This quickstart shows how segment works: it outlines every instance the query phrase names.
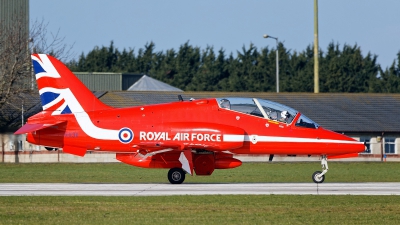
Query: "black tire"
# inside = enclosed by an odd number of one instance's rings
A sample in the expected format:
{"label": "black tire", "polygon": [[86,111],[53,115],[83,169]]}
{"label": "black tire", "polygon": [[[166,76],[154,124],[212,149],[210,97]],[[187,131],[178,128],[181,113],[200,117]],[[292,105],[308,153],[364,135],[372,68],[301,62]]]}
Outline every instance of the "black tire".
{"label": "black tire", "polygon": [[46,150],[51,151],[55,150],[55,148],[49,147],[45,147]]}
{"label": "black tire", "polygon": [[180,168],[173,168],[169,170],[168,175],[168,179],[171,184],[180,184],[184,182],[185,178],[185,172]]}
{"label": "black tire", "polygon": [[325,179],[325,175],[324,175],[320,178],[316,177],[323,172],[319,171],[315,171],[317,172],[314,172],[312,176],[312,180],[316,183],[323,183]]}

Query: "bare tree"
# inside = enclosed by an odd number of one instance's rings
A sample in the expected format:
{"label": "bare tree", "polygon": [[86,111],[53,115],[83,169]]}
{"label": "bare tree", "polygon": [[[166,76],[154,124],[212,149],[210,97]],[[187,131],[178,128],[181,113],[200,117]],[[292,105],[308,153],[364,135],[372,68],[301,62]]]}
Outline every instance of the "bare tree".
{"label": "bare tree", "polygon": [[53,56],[62,61],[67,62],[73,56],[72,49],[73,45],[68,46],[64,42],[66,37],[60,37],[59,30],[55,33],[50,33],[50,39],[49,37],[47,28],[48,24],[43,21],[37,21],[32,25],[29,39],[30,43],[30,49],[32,53],[39,53],[48,54]]}
{"label": "bare tree", "polygon": [[37,93],[37,89],[34,75],[32,70],[31,59],[30,57],[31,53],[43,53],[50,54],[62,60],[67,60],[71,55],[72,46],[68,47],[64,42],[64,38],[59,38],[59,32],[48,35],[47,28],[47,24],[42,21],[36,21],[28,32],[26,17],[15,15],[12,19],[12,24],[0,20],[0,129],[8,126],[13,119],[20,118],[23,103],[26,98],[23,95],[30,93]]}

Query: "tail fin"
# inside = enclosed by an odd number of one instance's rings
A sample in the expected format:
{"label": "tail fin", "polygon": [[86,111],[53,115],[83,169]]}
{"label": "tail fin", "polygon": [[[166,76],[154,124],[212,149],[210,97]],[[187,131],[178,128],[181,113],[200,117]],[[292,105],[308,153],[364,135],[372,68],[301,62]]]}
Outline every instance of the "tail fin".
{"label": "tail fin", "polygon": [[106,105],[99,100],[93,94],[63,63],[50,55],[40,54],[33,54],[31,57],[41,100],[43,108],[43,110],[52,111],[52,115],[64,114],[98,110],[110,109],[111,107]]}

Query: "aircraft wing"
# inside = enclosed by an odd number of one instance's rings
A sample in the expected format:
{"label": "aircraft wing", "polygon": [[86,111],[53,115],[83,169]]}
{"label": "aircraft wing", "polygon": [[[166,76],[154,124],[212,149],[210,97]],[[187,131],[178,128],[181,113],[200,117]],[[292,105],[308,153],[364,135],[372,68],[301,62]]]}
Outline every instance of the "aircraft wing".
{"label": "aircraft wing", "polygon": [[166,149],[170,149],[178,151],[181,151],[185,149],[198,149],[210,151],[217,151],[219,152],[237,148],[243,146],[243,141],[237,143],[236,142],[230,143],[185,143],[163,142],[143,142],[139,144],[133,145],[133,147],[139,150],[145,150],[149,152],[157,152],[160,150]]}
{"label": "aircraft wing", "polygon": [[338,159],[347,158],[358,157],[359,154],[357,153],[349,153],[351,154],[347,154],[333,155],[328,155],[328,158],[331,159]]}
{"label": "aircraft wing", "polygon": [[[198,175],[204,175],[211,174],[214,168],[233,168],[242,165],[240,161],[232,158],[232,155],[225,152],[242,147],[244,143],[245,131],[241,128],[233,126],[214,123],[184,122],[173,122],[153,126],[149,129],[145,129],[139,133],[139,139],[132,146],[137,153],[116,153],[116,159],[127,164],[145,168],[180,168],[192,175],[194,169]],[[201,154],[193,154],[196,150],[200,150]]]}
{"label": "aircraft wing", "polygon": [[139,149],[144,149],[151,152],[157,152],[160,150],[166,149],[183,150],[185,146],[183,144],[170,142],[169,143],[159,142],[156,141],[152,142],[148,141],[150,142],[143,142],[139,144],[133,145],[134,148]]}
{"label": "aircraft wing", "polygon": [[[153,156],[157,156],[154,158],[158,158],[158,155],[165,156],[169,155],[168,152],[172,152],[171,156],[172,155],[176,155],[176,153],[179,153],[179,161],[181,164],[181,168],[191,175],[193,175],[193,165],[192,154],[189,149],[185,149],[185,145],[177,143],[170,143],[166,144],[157,142],[149,142],[143,143],[137,145],[132,146],[138,149],[146,149],[146,153],[142,154],[140,150],[134,155],[136,159],[132,161],[144,162],[154,160]],[[117,159],[123,162],[126,161],[126,156],[129,157],[128,161],[133,160],[130,154],[117,154]]]}
{"label": "aircraft wing", "polygon": [[13,134],[21,134],[28,133],[39,130],[43,129],[60,124],[67,121],[56,121],[58,122],[50,123],[28,123],[24,125]]}

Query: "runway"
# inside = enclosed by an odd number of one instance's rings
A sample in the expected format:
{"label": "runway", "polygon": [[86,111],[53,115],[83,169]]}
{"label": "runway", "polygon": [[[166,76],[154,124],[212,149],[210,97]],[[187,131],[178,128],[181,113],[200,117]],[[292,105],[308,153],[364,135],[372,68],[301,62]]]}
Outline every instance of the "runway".
{"label": "runway", "polygon": [[180,185],[164,184],[96,184],[74,183],[4,183],[0,185],[0,196],[161,196],[184,195],[400,195],[400,183],[328,183],[318,184],[310,183],[243,183],[221,184],[195,184],[185,183]]}

